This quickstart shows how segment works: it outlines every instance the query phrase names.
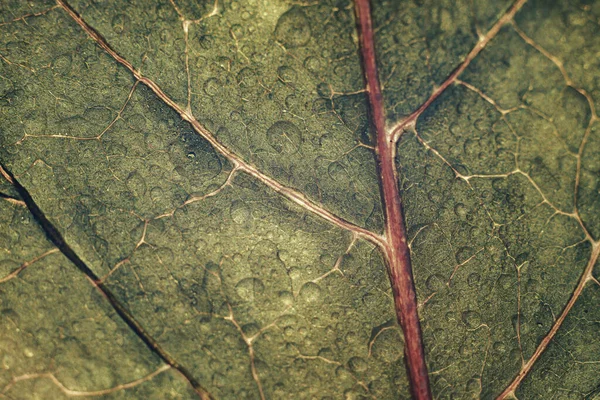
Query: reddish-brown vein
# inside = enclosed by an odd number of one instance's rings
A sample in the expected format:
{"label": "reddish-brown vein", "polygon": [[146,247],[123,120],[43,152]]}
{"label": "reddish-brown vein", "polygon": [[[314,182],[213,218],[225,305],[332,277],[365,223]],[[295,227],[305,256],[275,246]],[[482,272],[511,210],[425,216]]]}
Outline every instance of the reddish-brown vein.
{"label": "reddish-brown vein", "polygon": [[397,139],[406,127],[416,122],[417,119],[447,88],[456,81],[457,77],[467,68],[470,63],[487,45],[498,33],[505,24],[511,22],[516,13],[520,10],[527,0],[516,0],[509,9],[492,27],[484,36],[480,37],[478,42],[474,47],[467,55],[465,59],[430,96],[418,109],[394,126],[391,130],[391,136]]}
{"label": "reddish-brown vein", "polygon": [[382,246],[382,237],[366,229],[356,225],[332,213],[309,199],[303,194],[291,188],[285,186],[262,172],[252,165],[248,163],[225,146],[192,115],[190,111],[182,107],[172,99],[152,80],[146,77],[127,60],[121,56],[108,44],[104,38],[82,19],[72,7],[63,0],[56,1],[69,15],[92,39],[116,61],[130,71],[138,81],[142,83],[155,93],[163,102],[178,113],[185,121],[189,122],[195,131],[212,145],[214,149],[230,161],[236,170],[245,172],[288,199],[312,213],[343,229],[353,232],[360,237],[380,247]]}
{"label": "reddish-brown vein", "polygon": [[370,107],[372,125],[375,131],[376,155],[385,220],[385,245],[383,249],[393,292],[396,314],[404,333],[405,341],[405,359],[413,398],[419,400],[432,399],[417,308],[417,300],[412,271],[410,252],[408,245],[395,165],[395,142],[388,137],[386,129],[384,104],[378,75],[369,0],[354,0],[363,70]]}
{"label": "reddish-brown vein", "polygon": [[595,280],[592,274],[594,267],[600,253],[600,243],[594,242],[591,256],[574,292],[560,315],[556,320],[550,330],[540,343],[533,354],[522,367],[520,371],[510,384],[506,388],[497,398],[497,400],[502,400],[514,394],[516,389],[531,370],[533,366],[548,346],[553,339],[577,300],[580,296],[586,284],[591,281]]}

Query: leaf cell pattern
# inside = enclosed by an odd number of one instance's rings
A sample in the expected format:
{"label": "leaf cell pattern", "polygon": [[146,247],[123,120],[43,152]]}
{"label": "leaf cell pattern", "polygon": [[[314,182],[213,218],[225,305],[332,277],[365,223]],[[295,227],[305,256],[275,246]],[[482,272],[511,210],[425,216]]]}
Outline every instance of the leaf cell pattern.
{"label": "leaf cell pattern", "polygon": [[[4,179],[0,184],[0,397],[16,399],[98,396],[105,398],[259,398],[411,398],[403,356],[404,335],[397,321],[382,249],[386,244],[384,213],[352,2],[164,1],[56,1],[7,1],[0,6],[0,161]],[[592,399],[600,393],[598,323],[600,207],[599,64],[599,1],[373,1],[373,29],[387,128],[396,150],[395,163],[405,214],[432,392],[437,399],[492,398]],[[48,240],[48,229],[55,229],[96,279],[81,273],[63,248]],[[136,331],[107,298],[112,296],[141,328]],[[44,228],[30,211],[32,201],[47,218]]]}

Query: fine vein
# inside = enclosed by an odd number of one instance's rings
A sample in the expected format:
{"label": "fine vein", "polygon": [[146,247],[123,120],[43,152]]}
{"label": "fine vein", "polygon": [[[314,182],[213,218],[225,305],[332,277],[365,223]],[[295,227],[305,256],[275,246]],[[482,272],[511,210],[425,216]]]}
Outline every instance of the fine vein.
{"label": "fine vein", "polygon": [[441,85],[437,87],[426,101],[415,111],[406,118],[396,124],[390,131],[390,134],[396,141],[406,128],[415,123],[418,118],[447,88],[456,81],[458,77],[487,45],[498,33],[503,26],[512,21],[516,13],[520,10],[527,0],[516,0],[508,10],[492,27],[486,34],[480,37],[478,42],[468,54],[463,62],[455,68],[455,69],[444,81]]}
{"label": "fine vein", "polygon": [[20,183],[6,167],[0,163],[0,173],[14,188],[50,242],[54,244],[60,252],[80,270],[107,300],[117,314],[149,349],[171,367],[178,371],[190,384],[202,400],[209,400],[213,398],[209,393],[192,375],[186,368],[182,366],[161,347],[158,343],[123,305],[119,302],[114,294],[67,243],[60,232],[46,216],[33,199],[28,190],[24,187]]}
{"label": "fine vein", "polygon": [[117,53],[98,32],[83,20],[72,7],[63,0],[56,1],[69,15],[92,39],[116,61],[130,71],[138,81],[142,83],[155,93],[163,102],[178,113],[185,121],[189,122],[195,131],[202,137],[211,144],[214,149],[230,161],[235,169],[252,176],[273,190],[310,212],[343,229],[353,232],[362,238],[380,247],[382,246],[382,237],[366,229],[352,223],[336,215],[307,198],[304,194],[286,186],[260,171],[254,166],[248,163],[224,145],[193,116],[190,111],[178,104],[172,99],[152,80],[146,77],[127,60]]}

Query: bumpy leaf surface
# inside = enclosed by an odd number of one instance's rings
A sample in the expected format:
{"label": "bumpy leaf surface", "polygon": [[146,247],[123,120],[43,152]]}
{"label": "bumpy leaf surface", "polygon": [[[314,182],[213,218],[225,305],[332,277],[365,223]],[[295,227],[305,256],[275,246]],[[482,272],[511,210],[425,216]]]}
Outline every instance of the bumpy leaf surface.
{"label": "bumpy leaf surface", "polygon": [[[15,399],[54,399],[85,395],[127,399],[193,399],[195,382],[216,399],[410,398],[403,356],[403,334],[397,323],[385,264],[375,241],[384,223],[352,3],[347,1],[144,1],[72,0],[68,2],[14,0],[0,4],[0,163],[31,196],[29,202],[6,178],[0,186],[0,397]],[[594,399],[600,392],[600,287],[597,279],[600,229],[600,131],[597,106],[600,100],[600,1],[520,1],[512,17],[510,1],[374,1],[373,7],[376,47],[389,129],[397,131],[397,168],[406,218],[432,390],[436,399],[515,397],[521,399]],[[172,362],[168,365],[120,315],[98,286],[106,288]],[[45,233],[26,206],[32,200],[46,216]],[[99,280],[89,279],[65,253],[67,247]],[[50,225],[65,239],[62,248],[46,238]]]}

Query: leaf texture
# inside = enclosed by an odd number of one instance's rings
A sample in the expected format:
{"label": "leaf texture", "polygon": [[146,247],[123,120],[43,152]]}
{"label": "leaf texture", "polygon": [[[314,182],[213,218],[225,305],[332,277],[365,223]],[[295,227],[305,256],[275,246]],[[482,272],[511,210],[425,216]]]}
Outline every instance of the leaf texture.
{"label": "leaf texture", "polygon": [[[385,261],[385,219],[352,1],[233,1],[8,1],[0,4],[0,162],[5,179],[0,184],[0,396],[12,399],[54,399],[85,395],[129,399],[411,398],[403,354],[404,334],[398,324]],[[395,164],[405,215],[433,398],[595,399],[600,391],[600,365],[598,255],[600,251],[600,135],[597,105],[600,100],[600,1],[427,1],[372,1],[373,30],[388,133],[396,150]],[[46,220],[30,212],[34,203]],[[65,246],[51,240],[56,230]]]}

